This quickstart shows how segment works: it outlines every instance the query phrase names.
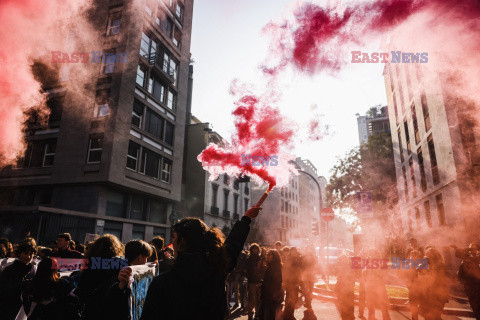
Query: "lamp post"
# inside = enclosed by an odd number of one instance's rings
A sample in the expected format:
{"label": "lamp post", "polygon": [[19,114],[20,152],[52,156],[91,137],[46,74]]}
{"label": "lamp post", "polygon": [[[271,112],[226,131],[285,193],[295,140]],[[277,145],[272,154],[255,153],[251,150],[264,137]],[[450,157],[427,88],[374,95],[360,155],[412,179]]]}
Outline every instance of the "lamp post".
{"label": "lamp post", "polygon": [[170,242],[173,237],[173,228],[177,218],[175,212],[177,211],[173,210],[172,211],[172,212],[169,217],[170,225],[171,223],[171,227]]}

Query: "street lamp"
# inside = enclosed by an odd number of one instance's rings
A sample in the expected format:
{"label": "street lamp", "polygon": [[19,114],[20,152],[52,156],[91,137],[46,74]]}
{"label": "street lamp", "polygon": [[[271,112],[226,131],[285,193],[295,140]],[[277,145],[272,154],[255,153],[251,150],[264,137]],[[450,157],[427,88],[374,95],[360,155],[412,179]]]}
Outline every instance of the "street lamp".
{"label": "street lamp", "polygon": [[171,224],[171,230],[170,239],[174,238],[173,237],[173,228],[177,218],[175,212],[175,210],[172,210],[172,212],[169,217],[169,220]]}

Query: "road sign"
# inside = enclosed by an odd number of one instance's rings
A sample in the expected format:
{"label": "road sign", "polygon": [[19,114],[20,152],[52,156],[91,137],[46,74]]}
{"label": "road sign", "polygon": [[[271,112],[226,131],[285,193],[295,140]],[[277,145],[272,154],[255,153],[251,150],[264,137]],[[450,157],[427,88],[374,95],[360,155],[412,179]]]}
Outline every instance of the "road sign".
{"label": "road sign", "polygon": [[325,208],[321,209],[320,214],[321,218],[325,221],[328,222],[333,220],[335,216],[334,212],[332,208],[326,207],[328,208]]}
{"label": "road sign", "polygon": [[357,211],[362,217],[367,218],[371,217],[373,216],[372,203],[372,195],[370,191],[360,191],[362,192],[357,192],[356,197],[357,195]]}

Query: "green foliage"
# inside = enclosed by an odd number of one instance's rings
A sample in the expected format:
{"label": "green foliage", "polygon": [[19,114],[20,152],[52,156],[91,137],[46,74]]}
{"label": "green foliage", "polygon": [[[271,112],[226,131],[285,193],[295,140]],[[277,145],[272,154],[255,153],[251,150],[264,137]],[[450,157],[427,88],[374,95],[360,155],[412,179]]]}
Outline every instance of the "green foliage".
{"label": "green foliage", "polygon": [[330,206],[340,208],[355,208],[356,193],[359,191],[371,191],[373,200],[374,210],[380,206],[385,207],[390,207],[396,203],[397,199],[395,169],[391,137],[385,133],[380,134],[369,137],[368,142],[359,147],[354,148],[347,153],[344,158],[338,158],[337,162],[330,171],[332,174],[328,185],[326,189],[327,193],[327,200]]}

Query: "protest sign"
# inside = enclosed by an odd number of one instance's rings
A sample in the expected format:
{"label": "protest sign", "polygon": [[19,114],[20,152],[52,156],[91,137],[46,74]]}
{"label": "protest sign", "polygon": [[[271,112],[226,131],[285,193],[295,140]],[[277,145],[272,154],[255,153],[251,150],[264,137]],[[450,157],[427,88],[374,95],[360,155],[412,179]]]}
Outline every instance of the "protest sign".
{"label": "protest sign", "polygon": [[143,309],[143,304],[144,304],[148,289],[153,279],[157,274],[156,263],[150,263],[148,264],[135,266],[131,266],[132,272],[132,278],[130,283],[130,287],[132,292],[131,299],[131,304],[132,320],[139,320]]}

